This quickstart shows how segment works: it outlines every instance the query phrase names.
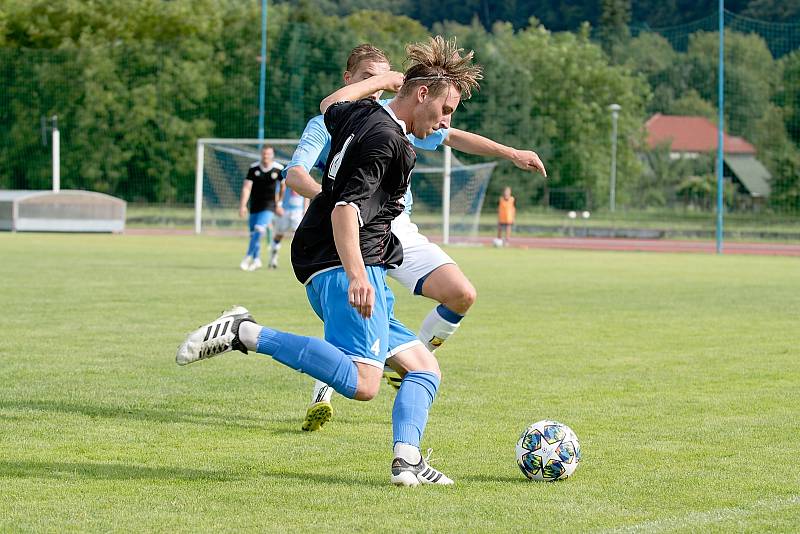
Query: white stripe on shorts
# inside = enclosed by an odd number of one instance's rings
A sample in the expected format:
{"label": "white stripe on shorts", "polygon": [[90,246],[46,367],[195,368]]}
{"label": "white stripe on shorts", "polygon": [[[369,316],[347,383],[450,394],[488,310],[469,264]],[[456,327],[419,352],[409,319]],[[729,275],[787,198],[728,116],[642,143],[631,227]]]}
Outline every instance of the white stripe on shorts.
{"label": "white stripe on shorts", "polygon": [[391,357],[418,344],[421,345],[422,343],[420,340],[416,339],[400,345],[389,351],[389,357]]}

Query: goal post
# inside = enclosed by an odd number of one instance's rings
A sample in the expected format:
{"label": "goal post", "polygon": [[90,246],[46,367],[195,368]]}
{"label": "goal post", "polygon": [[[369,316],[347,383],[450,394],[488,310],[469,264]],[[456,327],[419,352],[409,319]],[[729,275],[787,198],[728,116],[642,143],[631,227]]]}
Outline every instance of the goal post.
{"label": "goal post", "polygon": [[232,204],[232,200],[238,203],[242,183],[250,165],[260,160],[260,147],[264,145],[272,146],[275,150],[275,161],[284,165],[288,163],[299,141],[298,139],[248,139],[198,138],[196,149],[196,161],[194,211],[194,229],[196,234],[201,234],[203,227],[203,217],[204,209],[212,212],[223,209],[233,209],[237,204]]}
{"label": "goal post", "polygon": [[[474,236],[478,234],[480,213],[493,171],[496,166],[495,162],[465,165],[454,156],[446,145],[443,150],[431,151],[417,150],[417,163],[413,172],[412,183],[414,221],[424,233],[440,234],[443,244],[449,244],[455,236]],[[300,139],[242,139],[202,138],[197,140],[194,211],[194,230],[197,235],[210,226],[218,228],[232,228],[241,223],[236,214],[243,181],[251,165],[260,159],[260,147],[266,144],[274,148],[276,162],[287,165]]]}

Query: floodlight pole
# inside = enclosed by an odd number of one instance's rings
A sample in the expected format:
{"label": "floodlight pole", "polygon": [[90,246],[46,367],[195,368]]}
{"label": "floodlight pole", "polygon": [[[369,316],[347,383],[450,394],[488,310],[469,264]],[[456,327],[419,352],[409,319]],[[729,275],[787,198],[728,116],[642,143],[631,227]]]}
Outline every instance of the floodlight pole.
{"label": "floodlight pole", "polygon": [[57,124],[57,115],[52,117],[53,124],[52,129],[52,189],[54,193],[60,193],[60,133]]}
{"label": "floodlight pole", "polygon": [[719,0],[719,46],[718,69],[718,100],[719,104],[718,113],[718,140],[717,163],[717,209],[716,232],[716,252],[722,255],[723,237],[723,216],[724,206],[723,197],[724,179],[723,174],[724,152],[724,35],[724,0]]}
{"label": "floodlight pole", "polygon": [[264,140],[265,101],[266,79],[266,64],[267,34],[267,18],[268,0],[262,0],[261,35],[261,50],[259,98],[258,140]]}
{"label": "floodlight pole", "polygon": [[196,150],[196,164],[195,187],[195,193],[194,197],[195,201],[194,225],[195,233],[200,234],[202,230],[202,199],[203,187],[204,165],[204,140],[198,138]]}
{"label": "floodlight pole", "polygon": [[443,244],[449,244],[449,239],[450,221],[449,217],[450,213],[450,195],[451,177],[452,155],[452,150],[450,146],[444,145],[444,159],[443,180],[442,199],[443,221]]}
{"label": "floodlight pole", "polygon": [[617,127],[619,112],[621,110],[621,106],[615,103],[610,105],[608,108],[611,112],[612,122],[612,144],[611,161],[610,184],[610,192],[609,207],[612,214],[615,210],[615,200],[616,178],[616,164],[617,142]]}

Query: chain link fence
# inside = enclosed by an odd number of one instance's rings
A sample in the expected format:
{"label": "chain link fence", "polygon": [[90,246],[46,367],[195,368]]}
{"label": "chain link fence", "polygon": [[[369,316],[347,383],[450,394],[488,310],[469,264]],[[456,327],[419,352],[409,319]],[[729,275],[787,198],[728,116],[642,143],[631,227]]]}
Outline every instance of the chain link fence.
{"label": "chain link fence", "polygon": [[[630,37],[605,54],[587,31],[553,34],[538,26],[516,31],[498,25],[493,31],[447,23],[436,31],[454,36],[487,67],[481,91],[455,113],[453,124],[515,147],[537,150],[548,168],[548,179],[518,170],[512,163],[499,161],[487,189],[478,231],[493,231],[498,197],[504,186],[511,186],[518,203],[518,231],[560,235],[571,213],[580,213],[587,235],[635,235],[712,238],[715,226],[716,96],[717,49],[716,16],[667,29],[630,27]],[[61,134],[61,188],[104,192],[129,201],[128,225],[191,225],[194,196],[195,146],[198,138],[252,138],[257,136],[260,31],[257,15],[215,41],[197,40],[120,42],[50,49],[0,48],[0,189],[48,189],[51,182],[51,154],[46,127],[56,115]],[[727,13],[725,99],[726,135],[725,178],[726,239],[800,241],[800,25],[762,22]],[[300,20],[287,9],[275,9],[270,20],[267,61],[266,138],[297,138],[322,99],[340,85],[346,57],[351,47],[368,40],[387,50],[396,69],[402,69],[403,45],[429,34],[420,24],[388,14],[379,29],[353,15],[343,18],[322,17]],[[437,228],[436,199],[424,195],[442,195],[429,179],[419,187],[426,225]],[[620,104],[616,158],[612,164],[612,104]],[[485,163],[487,159],[456,154],[464,164]],[[617,167],[612,198],[611,165]]]}

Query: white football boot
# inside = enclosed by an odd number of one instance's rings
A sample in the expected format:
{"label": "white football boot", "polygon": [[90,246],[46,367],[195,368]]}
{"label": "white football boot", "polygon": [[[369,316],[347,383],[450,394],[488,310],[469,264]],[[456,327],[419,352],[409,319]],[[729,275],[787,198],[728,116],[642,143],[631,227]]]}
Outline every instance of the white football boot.
{"label": "white football boot", "polygon": [[262,268],[263,264],[261,259],[259,258],[254,258],[248,269],[250,271],[254,271],[258,269]]}
{"label": "white football boot", "polygon": [[240,265],[240,269],[244,271],[248,271],[253,260],[252,256],[247,255],[241,262]]}
{"label": "white football boot", "polygon": [[391,479],[392,484],[400,486],[413,487],[420,484],[453,485],[455,482],[439,471],[428,464],[433,449],[428,449],[427,456],[421,458],[419,462],[415,465],[410,464],[401,457],[395,457],[391,465],[391,470],[392,474]]}
{"label": "white football boot", "polygon": [[246,354],[248,351],[238,338],[238,329],[241,322],[255,322],[247,309],[241,306],[234,306],[214,321],[192,332],[179,347],[176,356],[176,364],[184,365],[219,355],[232,350],[238,350]]}

